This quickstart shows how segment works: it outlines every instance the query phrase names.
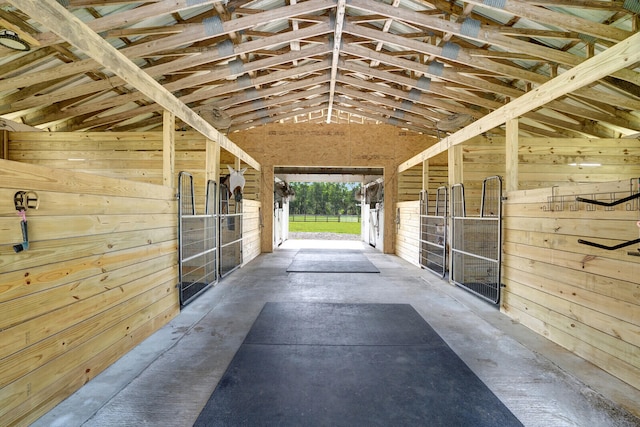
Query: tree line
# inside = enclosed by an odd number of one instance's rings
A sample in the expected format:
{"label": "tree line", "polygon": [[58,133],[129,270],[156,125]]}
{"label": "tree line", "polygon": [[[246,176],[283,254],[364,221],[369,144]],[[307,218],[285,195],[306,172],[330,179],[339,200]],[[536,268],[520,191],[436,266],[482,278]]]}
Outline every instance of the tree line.
{"label": "tree line", "polygon": [[320,182],[306,183],[303,182],[299,183],[290,183],[291,188],[295,191],[295,197],[290,201],[289,208],[290,214],[327,215],[355,215],[359,214],[359,203],[355,198],[354,194],[361,187],[358,183],[355,188],[353,184]]}

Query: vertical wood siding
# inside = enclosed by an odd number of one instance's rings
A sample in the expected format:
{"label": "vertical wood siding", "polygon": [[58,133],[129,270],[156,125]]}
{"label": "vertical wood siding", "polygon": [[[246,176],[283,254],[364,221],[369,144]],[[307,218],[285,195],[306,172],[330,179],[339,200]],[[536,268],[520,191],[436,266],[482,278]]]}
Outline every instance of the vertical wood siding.
{"label": "vertical wood siding", "polygon": [[257,201],[247,199],[243,201],[243,264],[247,263],[256,257],[261,253],[261,217],[261,203]]}
{"label": "vertical wood siding", "polygon": [[420,210],[419,201],[413,201],[409,202],[400,202],[395,205],[395,210],[392,214],[399,212],[399,224],[396,225],[397,233],[395,251],[396,249],[396,255],[417,266],[419,265]]}
{"label": "vertical wood siding", "polygon": [[[164,187],[9,161],[0,159],[0,320],[0,417],[3,425],[27,424],[53,407],[175,316],[179,310],[177,291],[177,207],[173,190]],[[39,209],[27,211],[30,246],[28,250],[15,254],[11,245],[22,241],[20,222],[13,205],[13,196],[16,190],[36,191],[40,200]]]}

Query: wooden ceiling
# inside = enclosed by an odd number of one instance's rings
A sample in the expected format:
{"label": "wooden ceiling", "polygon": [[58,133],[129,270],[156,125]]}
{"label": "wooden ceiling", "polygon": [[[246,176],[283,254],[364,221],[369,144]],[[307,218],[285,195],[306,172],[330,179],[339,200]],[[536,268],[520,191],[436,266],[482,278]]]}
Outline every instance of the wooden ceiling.
{"label": "wooden ceiling", "polygon": [[[638,32],[640,25],[640,0],[292,0],[218,1],[196,0],[57,0],[65,9],[85,23],[91,30],[186,105],[224,134],[273,122],[357,123],[386,123],[441,138],[485,116]],[[33,0],[0,1],[0,27],[13,31],[31,47],[26,52],[0,47],[0,117],[49,131],[127,131],[160,129],[163,122],[163,106],[113,68],[89,56],[81,42],[69,44],[48,28],[51,13],[20,10]],[[637,135],[640,131],[640,63],[630,63],[627,67],[522,115],[519,131],[536,136],[613,138]],[[177,125],[188,128],[188,120]]]}

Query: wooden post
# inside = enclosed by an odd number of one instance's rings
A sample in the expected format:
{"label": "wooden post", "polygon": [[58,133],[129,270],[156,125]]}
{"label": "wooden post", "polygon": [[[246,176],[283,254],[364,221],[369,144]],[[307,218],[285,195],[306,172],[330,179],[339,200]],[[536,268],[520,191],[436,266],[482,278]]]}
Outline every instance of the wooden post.
{"label": "wooden post", "polygon": [[[448,179],[449,187],[455,184],[463,183],[463,154],[462,145],[456,145],[448,148]],[[452,221],[447,221],[447,240],[446,245],[448,248],[449,254],[448,258],[449,280],[452,284],[452,274],[453,256],[451,256],[450,248],[452,247]]]}
{"label": "wooden post", "polygon": [[429,187],[429,159],[427,159],[422,162],[422,189],[428,191]]}
{"label": "wooden post", "polygon": [[518,138],[519,126],[519,121],[517,118],[511,119],[506,122],[506,140],[505,144],[506,182],[505,188],[506,192],[518,190],[519,186],[518,178],[519,174],[519,161],[518,152],[519,142]]}
{"label": "wooden post", "polygon": [[165,110],[163,113],[163,186],[175,187],[174,183],[175,179],[175,116],[172,112]]}
{"label": "wooden post", "polygon": [[263,226],[261,233],[261,253],[269,253],[273,252],[274,246],[273,236],[274,196],[274,192],[273,188],[274,182],[274,165],[262,165],[260,183],[260,199],[262,207],[261,214],[263,217],[261,222]]}
{"label": "wooden post", "polygon": [[206,166],[205,177],[205,192],[206,190],[206,186],[209,181],[212,180],[218,183],[220,174],[220,144],[215,141],[206,138],[206,158],[205,162]]}
{"label": "wooden post", "polygon": [[448,181],[450,186],[456,184],[463,182],[463,153],[461,145],[456,145],[448,148]]}
{"label": "wooden post", "polygon": [[9,160],[8,159],[8,146],[9,134],[7,130],[2,130],[2,132],[0,135],[0,149],[1,147],[0,154],[0,158]]}

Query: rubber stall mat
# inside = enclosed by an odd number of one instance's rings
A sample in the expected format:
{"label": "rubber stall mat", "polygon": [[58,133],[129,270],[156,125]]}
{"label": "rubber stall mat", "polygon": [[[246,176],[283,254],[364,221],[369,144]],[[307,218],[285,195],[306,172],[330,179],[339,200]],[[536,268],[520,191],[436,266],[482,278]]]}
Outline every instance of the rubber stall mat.
{"label": "rubber stall mat", "polygon": [[517,419],[447,345],[410,305],[398,304],[267,303],[196,421],[195,426],[301,426],[389,426],[393,425],[440,426],[522,426]]}

